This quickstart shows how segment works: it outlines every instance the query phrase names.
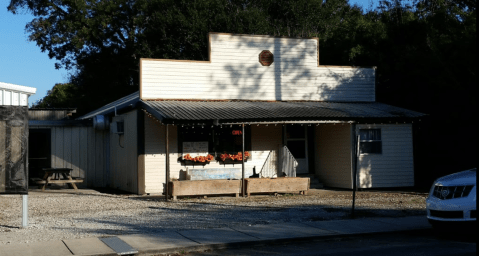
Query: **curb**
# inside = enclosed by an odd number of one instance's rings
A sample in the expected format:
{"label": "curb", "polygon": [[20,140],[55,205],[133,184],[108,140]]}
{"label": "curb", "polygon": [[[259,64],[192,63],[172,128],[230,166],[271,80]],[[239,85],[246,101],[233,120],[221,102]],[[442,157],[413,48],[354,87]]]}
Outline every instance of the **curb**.
{"label": "curb", "polygon": [[[326,241],[335,240],[342,238],[350,238],[354,237],[376,235],[380,234],[401,233],[405,233],[413,231],[422,230],[427,230],[431,229],[430,227],[426,228],[423,228],[417,228],[405,230],[388,231],[370,232],[366,233],[344,234],[338,234],[300,237],[288,238],[275,239],[254,241],[236,242],[230,243],[223,243],[204,245],[200,245],[185,247],[180,247],[164,249],[160,249],[144,250],[138,249],[138,256],[162,255],[172,254],[179,253],[185,253],[202,251],[223,249],[236,248],[244,246],[252,247],[257,246],[263,246],[288,243],[299,241],[303,242],[313,240],[317,240],[322,242]],[[84,256],[111,256],[109,255],[103,254],[101,255],[81,255]],[[110,254],[115,256],[118,254]]]}

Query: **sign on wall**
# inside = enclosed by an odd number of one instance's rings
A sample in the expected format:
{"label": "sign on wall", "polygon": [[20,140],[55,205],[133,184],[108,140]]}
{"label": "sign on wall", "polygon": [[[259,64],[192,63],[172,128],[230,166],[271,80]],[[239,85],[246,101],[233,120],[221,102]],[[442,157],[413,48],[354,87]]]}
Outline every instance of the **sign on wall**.
{"label": "sign on wall", "polygon": [[28,194],[28,176],[27,161],[28,139],[28,111],[27,107],[15,106],[0,106],[0,194]]}
{"label": "sign on wall", "polygon": [[201,156],[205,156],[208,155],[208,141],[201,141],[199,142],[183,142],[183,154],[190,154],[191,157]]}
{"label": "sign on wall", "polygon": [[274,55],[268,50],[263,50],[259,55],[259,62],[260,62],[262,66],[269,66],[273,63],[274,59]]}

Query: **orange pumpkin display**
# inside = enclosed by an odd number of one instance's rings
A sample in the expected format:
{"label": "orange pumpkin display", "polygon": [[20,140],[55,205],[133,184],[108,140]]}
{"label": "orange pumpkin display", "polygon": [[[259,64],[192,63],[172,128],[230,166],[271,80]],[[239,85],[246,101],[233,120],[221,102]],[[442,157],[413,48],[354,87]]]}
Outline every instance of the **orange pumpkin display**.
{"label": "orange pumpkin display", "polygon": [[199,156],[193,157],[189,154],[187,154],[183,156],[183,160],[187,160],[190,161],[203,163],[212,161],[213,159],[214,161],[214,156],[210,154],[209,154],[206,156]]}
{"label": "orange pumpkin display", "polygon": [[206,157],[206,161],[210,162],[210,161],[214,160],[214,156],[210,154],[209,153]]}
{"label": "orange pumpkin display", "polygon": [[[242,161],[243,157],[242,153],[240,152],[236,153],[238,154],[226,154],[228,153],[221,154],[219,158],[224,162],[225,161],[228,159],[235,161]],[[245,151],[245,159],[247,159],[250,155],[251,154],[247,151]]]}

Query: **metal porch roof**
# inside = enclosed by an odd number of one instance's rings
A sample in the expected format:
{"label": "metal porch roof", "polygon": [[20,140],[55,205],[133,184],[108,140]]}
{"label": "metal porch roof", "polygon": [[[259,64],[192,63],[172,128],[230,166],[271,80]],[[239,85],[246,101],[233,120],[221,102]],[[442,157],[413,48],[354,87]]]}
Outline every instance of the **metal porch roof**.
{"label": "metal porch roof", "polygon": [[320,120],[346,120],[383,119],[387,120],[410,119],[418,118],[426,115],[425,114],[381,103],[373,102],[362,103],[332,102],[269,102],[247,101],[172,101],[141,101],[141,106],[147,111],[163,122],[170,123],[173,121],[182,122],[218,120],[222,123],[228,122],[247,122],[270,121],[296,121],[301,120],[305,121]]}
{"label": "metal porch roof", "polygon": [[97,115],[105,115],[116,112],[115,111],[115,107],[119,110],[129,106],[135,107],[139,100],[139,91],[136,92],[119,99],[91,112],[88,113],[76,119],[81,120],[88,119],[92,118]]}

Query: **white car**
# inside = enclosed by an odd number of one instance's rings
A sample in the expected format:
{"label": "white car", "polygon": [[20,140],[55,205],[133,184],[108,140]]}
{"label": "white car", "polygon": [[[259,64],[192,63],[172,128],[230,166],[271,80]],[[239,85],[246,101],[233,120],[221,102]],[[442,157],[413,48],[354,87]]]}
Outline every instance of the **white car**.
{"label": "white car", "polygon": [[442,177],[436,180],[430,190],[429,196],[426,200],[427,216],[430,223],[435,227],[444,223],[447,224],[460,224],[460,222],[467,224],[476,223],[476,174],[477,168],[475,168]]}

